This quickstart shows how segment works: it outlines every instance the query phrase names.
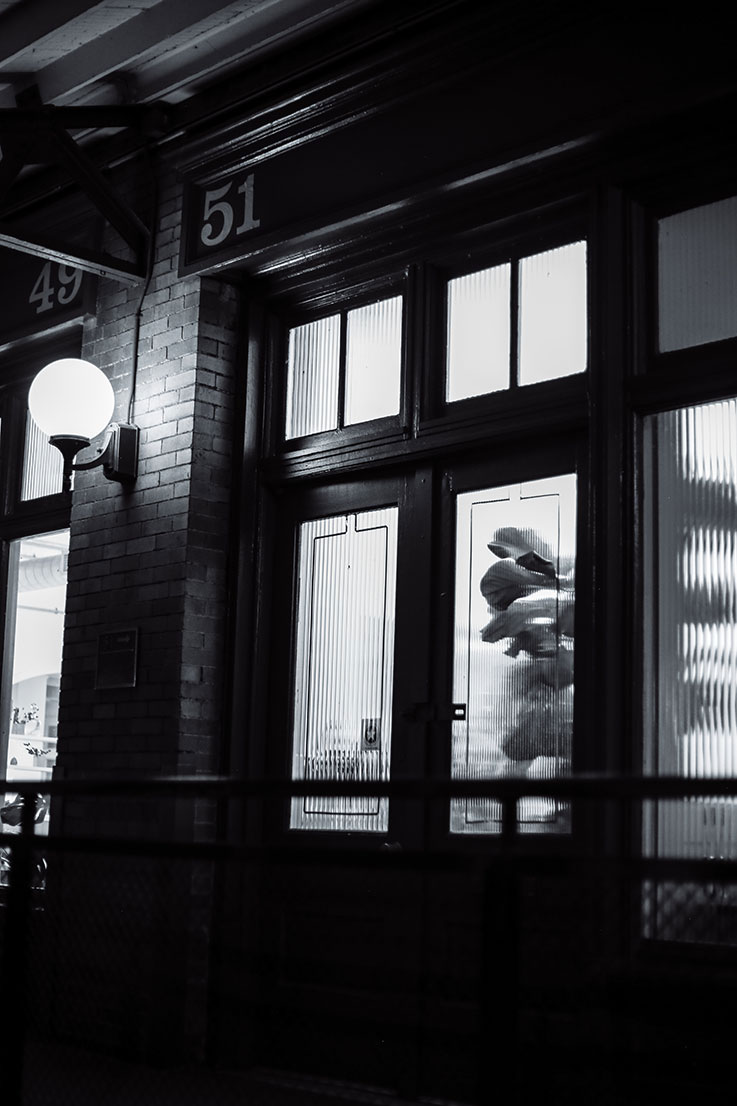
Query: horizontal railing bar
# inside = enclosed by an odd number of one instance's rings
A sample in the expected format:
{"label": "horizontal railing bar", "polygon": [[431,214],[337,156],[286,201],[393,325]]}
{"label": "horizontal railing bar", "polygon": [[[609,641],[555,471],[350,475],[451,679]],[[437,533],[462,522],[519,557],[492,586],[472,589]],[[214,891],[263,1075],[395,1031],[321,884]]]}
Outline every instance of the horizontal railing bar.
{"label": "horizontal railing bar", "polygon": [[580,798],[649,799],[737,796],[737,777],[702,777],[697,779],[678,776],[616,776],[583,774],[574,776],[532,780],[526,777],[506,777],[502,779],[463,780],[435,779],[397,779],[389,781],[311,780],[288,781],[269,778],[243,780],[220,776],[162,776],[146,778],[109,778],[59,779],[46,781],[24,780],[0,780],[0,792],[33,793],[54,796],[160,795],[259,798],[305,796],[359,797],[364,796],[434,800],[452,798],[497,798],[501,800],[517,800],[527,797],[570,799]]}
{"label": "horizontal railing bar", "polygon": [[[737,882],[737,859],[657,857],[575,853],[529,852],[532,841],[523,834],[514,840],[523,847],[511,857],[507,850],[492,847],[506,845],[500,834],[484,836],[484,852],[444,848],[442,844],[424,851],[419,849],[383,849],[380,841],[370,847],[356,845],[348,851],[320,845],[271,844],[251,845],[219,841],[201,842],[183,842],[111,837],[61,836],[26,838],[5,833],[0,835],[0,845],[13,847],[23,840],[36,852],[48,855],[83,853],[87,855],[122,856],[195,861],[236,862],[256,864],[272,863],[364,867],[480,872],[505,864],[512,858],[517,873],[580,876],[589,873],[598,878],[657,879],[686,879],[698,882]],[[464,839],[464,844],[479,844],[478,837]]]}

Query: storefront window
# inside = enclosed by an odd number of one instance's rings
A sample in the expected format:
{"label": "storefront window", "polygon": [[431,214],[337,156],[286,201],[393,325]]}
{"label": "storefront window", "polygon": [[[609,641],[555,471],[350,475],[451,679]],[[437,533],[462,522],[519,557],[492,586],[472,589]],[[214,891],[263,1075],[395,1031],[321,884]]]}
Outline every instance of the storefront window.
{"label": "storefront window", "polygon": [[[645,653],[647,664],[645,770],[660,775],[734,777],[737,761],[737,399],[668,411],[649,418],[646,424],[645,517],[647,527]],[[645,845],[649,854],[664,857],[737,859],[737,805],[729,796],[652,802],[645,824]],[[721,920],[737,901],[733,884],[713,889],[662,884],[654,897],[649,925],[653,936],[686,940],[723,940]],[[674,895],[688,897],[689,910],[672,910]]]}
{"label": "storefront window", "polygon": [[[69,540],[69,532],[65,530],[20,539],[10,543],[10,562],[5,639],[6,668],[3,674],[2,695],[2,729],[5,740],[4,772],[7,780],[50,780],[56,758],[60,680]],[[19,824],[20,809],[13,789],[5,792],[2,814],[3,830],[8,830]],[[36,819],[37,833],[48,833],[48,801],[39,799]]]}
{"label": "storefront window", "polygon": [[737,318],[734,307],[737,290],[737,196],[728,199],[694,208],[659,219],[658,226],[658,343],[661,353],[737,337]]}
{"label": "storefront window", "polygon": [[[737,758],[737,400],[731,399],[656,415],[647,421],[646,518],[650,519],[648,553],[650,612],[647,620],[649,675],[646,686],[653,689],[653,699],[646,703],[653,740],[648,744],[646,767],[660,774],[694,777],[735,775]],[[715,800],[661,802],[656,832],[657,850],[661,855],[728,858],[737,856],[737,823],[733,801]]]}

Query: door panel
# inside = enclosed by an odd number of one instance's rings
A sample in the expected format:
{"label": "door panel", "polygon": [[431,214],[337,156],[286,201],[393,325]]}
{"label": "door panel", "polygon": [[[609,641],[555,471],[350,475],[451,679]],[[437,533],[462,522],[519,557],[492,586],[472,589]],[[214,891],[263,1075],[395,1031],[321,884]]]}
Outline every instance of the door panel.
{"label": "door panel", "polygon": [[[576,506],[576,477],[572,474],[503,487],[491,487],[459,493],[456,497],[454,642],[453,647],[453,701],[465,717],[452,720],[452,778],[491,778],[506,775],[558,776],[570,769],[573,717],[573,666]],[[499,832],[501,825],[500,803],[489,799],[451,801],[450,832],[456,834]],[[561,813],[553,801],[532,798],[521,801],[518,814],[522,829],[556,822]]]}
{"label": "door panel", "polygon": [[[407,704],[413,695],[426,696],[428,669],[417,659],[428,647],[428,610],[416,597],[425,573],[413,565],[413,531],[427,531],[429,519],[417,526],[418,513],[427,513],[422,494],[415,496],[415,476],[367,482],[350,486],[311,489],[282,500],[276,577],[283,585],[274,607],[269,750],[272,772],[293,779],[376,781],[423,773],[422,748],[407,739]],[[375,797],[295,797],[274,832],[286,832],[291,841],[317,831],[320,842],[342,847],[348,834],[407,840],[412,836],[403,806],[379,795]]]}
{"label": "door panel", "polygon": [[[390,771],[396,592],[398,507],[378,509],[302,522],[299,528],[297,564],[298,592],[292,745],[292,779],[388,780]],[[387,832],[389,804],[387,797],[317,798],[306,796],[292,799],[290,829]]]}

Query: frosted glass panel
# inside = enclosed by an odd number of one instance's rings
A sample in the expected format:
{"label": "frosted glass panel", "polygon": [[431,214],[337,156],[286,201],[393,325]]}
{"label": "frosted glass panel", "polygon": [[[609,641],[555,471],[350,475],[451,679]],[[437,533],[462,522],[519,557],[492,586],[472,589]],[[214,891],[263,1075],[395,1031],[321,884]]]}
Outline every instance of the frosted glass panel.
{"label": "frosted glass panel", "polygon": [[[396,581],[397,507],[305,522],[300,526],[298,554],[299,585],[296,644],[293,746],[293,779],[378,780],[389,779]],[[384,798],[299,798],[292,799],[290,826],[295,829],[385,831],[388,827],[388,801]]]}
{"label": "frosted glass panel", "polygon": [[658,292],[659,348],[664,352],[737,336],[737,197],[692,209],[660,220],[658,226]]}
{"label": "frosted glass panel", "polygon": [[[457,496],[457,514],[453,702],[466,704],[466,719],[452,722],[452,778],[486,779],[509,775],[548,778],[567,773],[570,769],[573,711],[573,664],[574,628],[576,477],[571,474],[514,486],[464,493]],[[454,833],[490,833],[499,831],[500,809],[495,800],[452,800],[450,828]],[[527,798],[518,807],[521,830],[538,831],[544,822],[565,830],[562,808],[551,800]]]}
{"label": "frosted glass panel", "polygon": [[48,438],[39,428],[28,412],[26,420],[26,432],[21,497],[25,501],[61,492],[63,487],[63,462],[61,454],[54,446],[49,445]]}
{"label": "frosted glass panel", "polygon": [[[737,401],[731,399],[651,416],[646,423],[646,475],[644,517],[649,526],[646,536],[646,622],[645,626],[646,688],[651,689],[645,703],[645,767],[648,772],[696,777],[737,775]],[[657,855],[737,858],[737,809],[731,798],[660,802],[647,826],[646,845]]]}
{"label": "frosted glass panel", "polygon": [[587,363],[587,304],[586,243],[582,241],[524,258],[520,263],[519,366],[519,384],[528,384],[560,378],[585,371]]}
{"label": "frosted glass panel", "polygon": [[505,264],[463,276],[449,281],[447,289],[447,309],[448,329],[446,399],[450,402],[508,388],[510,381],[510,297],[511,265]]}
{"label": "frosted glass panel", "polygon": [[345,415],[345,424],[352,424],[399,413],[401,368],[402,297],[396,297],[347,312]]}
{"label": "frosted glass panel", "polygon": [[340,346],[340,316],[334,315],[294,328],[289,333],[287,383],[286,425],[285,434],[288,439],[336,428],[338,424],[338,389]]}

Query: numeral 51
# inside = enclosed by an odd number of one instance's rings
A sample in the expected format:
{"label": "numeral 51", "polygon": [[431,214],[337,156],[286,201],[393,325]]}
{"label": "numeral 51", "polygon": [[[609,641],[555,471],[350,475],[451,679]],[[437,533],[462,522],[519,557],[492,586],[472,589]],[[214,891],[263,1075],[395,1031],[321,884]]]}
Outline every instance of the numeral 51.
{"label": "numeral 51", "polygon": [[[233,188],[235,181],[231,181],[220,187],[205,191],[203,213],[203,223],[200,233],[201,242],[206,246],[213,247],[225,241],[232,232],[236,216],[234,205],[226,198]],[[236,189],[237,195],[243,198],[237,201],[239,212],[242,216],[240,223],[235,228],[235,235],[239,235],[260,226],[260,219],[254,218],[253,212],[254,202],[254,174],[249,174]]]}

